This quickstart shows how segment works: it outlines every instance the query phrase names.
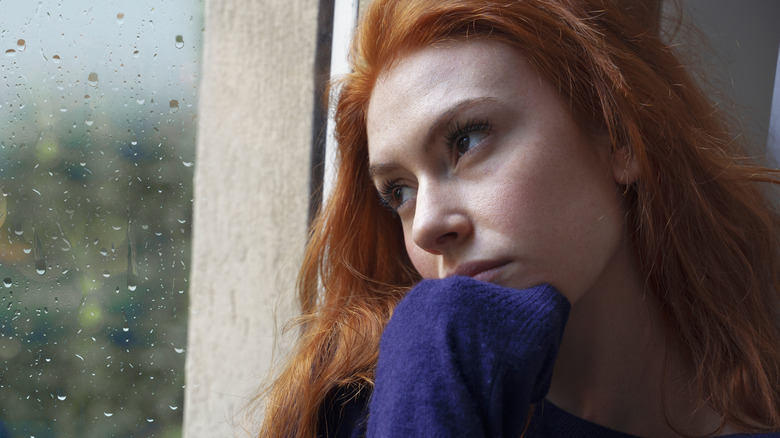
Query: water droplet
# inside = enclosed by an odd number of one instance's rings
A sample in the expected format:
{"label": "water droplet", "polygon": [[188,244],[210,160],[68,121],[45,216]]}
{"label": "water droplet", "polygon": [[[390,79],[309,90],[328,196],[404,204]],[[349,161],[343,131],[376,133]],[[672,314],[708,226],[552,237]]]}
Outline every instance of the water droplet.
{"label": "water droplet", "polygon": [[90,86],[96,87],[98,83],[98,74],[94,72],[91,72],[88,76],[88,82]]}
{"label": "water droplet", "polygon": [[193,162],[191,162],[183,161],[182,163],[185,167],[189,167],[188,168],[193,166]]}
{"label": "water droplet", "polygon": [[170,112],[177,112],[179,109],[179,101],[174,99],[169,101]]}
{"label": "water droplet", "polygon": [[120,12],[116,16],[116,20],[119,25],[122,25],[124,21],[125,14]]}
{"label": "water droplet", "polygon": [[178,406],[174,406],[170,405],[169,406],[170,409],[175,411],[176,410],[178,409]]}
{"label": "water droplet", "polygon": [[5,55],[8,57],[12,57],[16,55],[16,50],[14,49],[9,49],[5,51]]}
{"label": "water droplet", "polygon": [[142,105],[145,103],[145,99],[138,99],[136,100],[137,104]]}
{"label": "water droplet", "polygon": [[174,347],[174,351],[179,354],[181,354],[185,352],[185,348],[178,348]]}
{"label": "water droplet", "polygon": [[149,423],[151,423],[155,421],[153,418],[148,418],[145,420]]}
{"label": "water droplet", "polygon": [[64,106],[60,108],[60,112],[63,112],[64,113],[68,111],[66,107],[65,108]]}
{"label": "water droplet", "polygon": [[104,270],[102,275],[106,278],[110,277],[110,272],[108,270]]}
{"label": "water droplet", "polygon": [[130,226],[127,227],[126,238],[128,243],[127,264],[127,286],[129,291],[135,291],[137,287],[137,269],[135,245],[134,235],[131,230]]}
{"label": "water droplet", "polygon": [[175,40],[175,47],[178,49],[180,49],[184,47],[184,43],[183,36],[181,35],[176,35]]}
{"label": "water droplet", "polygon": [[138,50],[135,50],[133,53],[133,57],[135,58],[139,58],[138,57],[140,53]]}
{"label": "water droplet", "polygon": [[129,332],[129,327],[125,326],[122,329],[123,332]]}
{"label": "water droplet", "polygon": [[114,414],[113,413],[105,412],[104,411],[104,415],[107,417],[112,417]]}
{"label": "water droplet", "polygon": [[3,281],[3,283],[6,288],[10,288],[12,285],[12,280],[10,277],[6,277]]}
{"label": "water droplet", "polygon": [[[99,251],[101,255],[106,256],[108,254],[108,250],[104,247],[103,249],[102,247],[100,251]],[[87,163],[82,164],[84,165]]]}
{"label": "water droplet", "polygon": [[85,123],[86,126],[92,126],[94,122],[93,120],[86,120]]}
{"label": "water droplet", "polygon": [[33,255],[35,262],[35,266],[36,272],[40,275],[44,275],[46,271],[46,264],[43,253],[42,246],[40,239],[36,230],[34,230],[33,237]]}
{"label": "water droplet", "polygon": [[58,55],[53,55],[53,57],[52,58],[54,63],[60,63],[61,61],[61,57]]}
{"label": "water droplet", "polygon": [[64,395],[58,395],[57,398],[58,400],[63,401],[68,397]]}
{"label": "water droplet", "polygon": [[17,49],[20,51],[24,51],[26,48],[26,41],[23,39],[18,39],[17,42]]}

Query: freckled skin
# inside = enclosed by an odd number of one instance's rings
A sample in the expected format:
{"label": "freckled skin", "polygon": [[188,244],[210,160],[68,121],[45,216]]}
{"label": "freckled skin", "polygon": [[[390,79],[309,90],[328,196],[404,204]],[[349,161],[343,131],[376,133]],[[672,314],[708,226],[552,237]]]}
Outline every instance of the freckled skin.
{"label": "freckled skin", "polygon": [[[573,304],[591,290],[606,288],[611,278],[633,269],[625,245],[619,183],[632,173],[624,152],[613,153],[607,141],[586,135],[575,121],[553,84],[540,77],[519,51],[501,42],[484,40],[450,42],[420,49],[405,57],[380,76],[370,100],[367,119],[370,165],[390,169],[373,175],[378,188],[387,181],[398,181],[414,195],[396,210],[402,221],[407,252],[416,268],[426,279],[448,276],[468,261],[500,261],[500,266],[489,275],[490,281],[509,287],[522,288],[545,282],[557,287]],[[471,137],[475,144],[462,156],[448,148],[444,134],[454,124],[464,125],[471,120],[488,120],[491,128]]]}

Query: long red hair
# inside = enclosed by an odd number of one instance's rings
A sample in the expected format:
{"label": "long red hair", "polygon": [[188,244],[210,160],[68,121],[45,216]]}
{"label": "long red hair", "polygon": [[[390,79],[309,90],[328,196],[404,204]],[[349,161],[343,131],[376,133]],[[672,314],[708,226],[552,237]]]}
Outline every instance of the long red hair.
{"label": "long red hair", "polygon": [[339,387],[348,387],[370,391],[381,333],[396,304],[419,277],[406,255],[400,225],[380,203],[368,174],[366,111],[376,77],[409,51],[445,40],[486,37],[507,42],[519,48],[541,75],[556,85],[577,119],[587,126],[608,132],[614,148],[627,148],[640,170],[640,178],[625,190],[628,231],[638,265],[646,279],[646,290],[659,301],[669,344],[681,353],[692,369],[691,388],[704,405],[721,415],[724,423],[749,432],[780,429],[780,335],[777,318],[780,264],[780,220],[769,196],[768,183],[778,183],[775,171],[754,165],[735,136],[729,133],[726,122],[648,20],[636,20],[648,12],[646,2],[613,0],[374,0],[364,15],[355,37],[352,55],[353,71],[341,83],[336,116],[340,163],[334,191],[314,223],[298,283],[302,315],[297,349],[267,394],[262,437],[313,437],[324,401]]}

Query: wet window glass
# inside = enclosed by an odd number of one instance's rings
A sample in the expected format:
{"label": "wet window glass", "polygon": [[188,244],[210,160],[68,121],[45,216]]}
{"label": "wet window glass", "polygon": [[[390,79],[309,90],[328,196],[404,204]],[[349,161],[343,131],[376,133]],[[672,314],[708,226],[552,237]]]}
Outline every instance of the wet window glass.
{"label": "wet window glass", "polygon": [[93,1],[50,1],[2,0],[0,21],[0,325],[0,436],[40,437],[171,436],[181,435],[193,178],[195,147],[196,101],[203,22],[201,0]]}

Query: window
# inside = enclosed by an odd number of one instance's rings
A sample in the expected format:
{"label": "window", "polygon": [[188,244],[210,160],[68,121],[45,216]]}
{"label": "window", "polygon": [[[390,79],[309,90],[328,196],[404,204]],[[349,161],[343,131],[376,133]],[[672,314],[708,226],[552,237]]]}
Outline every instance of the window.
{"label": "window", "polygon": [[186,333],[197,87],[202,30],[202,0],[118,2],[56,1],[28,2],[4,2],[0,23],[0,129],[0,392],[0,436],[167,436],[181,433]]}

